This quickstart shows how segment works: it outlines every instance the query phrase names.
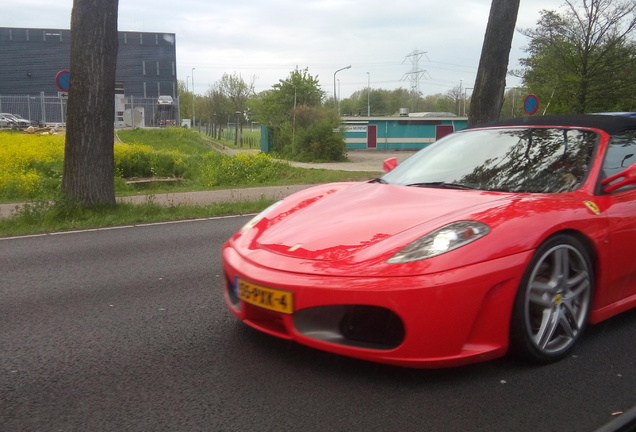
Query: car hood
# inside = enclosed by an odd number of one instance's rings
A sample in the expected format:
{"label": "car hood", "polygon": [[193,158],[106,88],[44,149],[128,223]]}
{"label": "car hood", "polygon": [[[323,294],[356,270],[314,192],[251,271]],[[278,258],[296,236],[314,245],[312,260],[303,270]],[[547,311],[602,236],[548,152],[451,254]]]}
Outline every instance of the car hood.
{"label": "car hood", "polygon": [[402,247],[423,235],[448,223],[469,218],[471,214],[484,208],[492,206],[493,201],[507,201],[506,195],[475,191],[424,188],[399,186],[375,183],[346,183],[314,188],[310,190],[287,198],[284,205],[268,218],[252,239],[250,249],[260,249],[284,256],[308,260],[332,261],[345,259],[383,242],[389,247],[394,246]]}

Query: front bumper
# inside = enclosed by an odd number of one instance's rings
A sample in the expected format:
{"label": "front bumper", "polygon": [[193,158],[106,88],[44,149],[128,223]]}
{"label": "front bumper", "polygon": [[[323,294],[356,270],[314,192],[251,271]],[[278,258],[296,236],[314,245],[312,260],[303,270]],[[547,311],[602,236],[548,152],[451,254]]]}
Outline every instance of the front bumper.
{"label": "front bumper", "polygon": [[[532,254],[530,251],[446,272],[426,275],[397,277],[330,277],[278,271],[261,266],[243,257],[228,242],[222,252],[225,277],[225,300],[232,313],[252,327],[278,337],[295,341],[322,350],[371,361],[414,367],[446,367],[482,361],[504,355],[508,346],[510,316],[517,288],[526,265]],[[237,277],[268,287],[293,292],[294,312],[290,314],[275,312],[244,302],[237,297],[233,283]]]}

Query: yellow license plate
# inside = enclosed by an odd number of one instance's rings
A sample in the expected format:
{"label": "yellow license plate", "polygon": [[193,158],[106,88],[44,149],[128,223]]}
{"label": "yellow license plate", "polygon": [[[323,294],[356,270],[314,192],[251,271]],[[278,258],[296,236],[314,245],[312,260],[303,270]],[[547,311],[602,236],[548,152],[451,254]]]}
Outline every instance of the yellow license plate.
{"label": "yellow license plate", "polygon": [[289,291],[274,289],[257,285],[237,277],[235,281],[235,288],[237,292],[237,296],[244,301],[253,305],[274,311],[289,314],[293,313],[293,293]]}

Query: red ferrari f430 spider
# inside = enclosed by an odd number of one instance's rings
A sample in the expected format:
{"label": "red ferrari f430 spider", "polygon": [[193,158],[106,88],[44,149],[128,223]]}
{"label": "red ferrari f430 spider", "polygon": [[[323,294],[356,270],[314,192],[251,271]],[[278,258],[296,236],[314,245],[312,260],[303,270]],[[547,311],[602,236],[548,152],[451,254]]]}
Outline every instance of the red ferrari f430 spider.
{"label": "red ferrari f430 spider", "polygon": [[570,353],[589,323],[597,323],[636,306],[636,118],[628,115],[533,116],[458,131],[424,148],[399,165],[373,181],[324,184],[291,195],[258,214],[227,241],[222,250],[226,303],[235,316],[258,330],[322,350],[366,360],[413,367],[446,367],[491,359],[513,352],[538,363],[557,361]]}

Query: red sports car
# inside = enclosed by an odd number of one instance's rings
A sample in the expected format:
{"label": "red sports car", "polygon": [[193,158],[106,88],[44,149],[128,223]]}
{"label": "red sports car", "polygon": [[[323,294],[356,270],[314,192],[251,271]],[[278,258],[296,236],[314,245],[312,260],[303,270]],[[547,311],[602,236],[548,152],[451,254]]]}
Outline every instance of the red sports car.
{"label": "red sports car", "polygon": [[570,353],[588,323],[597,323],[636,305],[636,164],[636,118],[625,115],[580,115],[572,116],[543,116],[505,121],[457,132],[423,149],[380,178],[367,182],[325,184],[291,195],[252,219],[224,245],[225,297],[230,310],[242,321],[261,331],[327,351],[367,360],[413,367],[444,367],[492,359],[512,351],[541,364],[558,360]]}

